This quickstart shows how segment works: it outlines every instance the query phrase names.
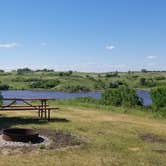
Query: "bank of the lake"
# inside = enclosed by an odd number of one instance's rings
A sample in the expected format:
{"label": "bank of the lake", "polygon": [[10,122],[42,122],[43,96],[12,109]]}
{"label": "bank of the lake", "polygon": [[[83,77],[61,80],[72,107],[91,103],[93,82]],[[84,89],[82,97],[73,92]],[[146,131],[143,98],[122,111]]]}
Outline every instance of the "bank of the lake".
{"label": "bank of the lake", "polygon": [[[100,99],[102,94],[102,92],[101,91],[91,92],[82,92],[72,93],[56,91],[50,91],[42,90],[38,91],[32,90],[4,90],[2,91],[1,92],[3,97],[6,98],[53,98],[62,100],[63,99],[68,99],[82,97],[91,97],[96,99]],[[151,95],[150,97],[150,92],[145,90],[137,90],[137,95],[142,99],[144,107],[152,104]]]}

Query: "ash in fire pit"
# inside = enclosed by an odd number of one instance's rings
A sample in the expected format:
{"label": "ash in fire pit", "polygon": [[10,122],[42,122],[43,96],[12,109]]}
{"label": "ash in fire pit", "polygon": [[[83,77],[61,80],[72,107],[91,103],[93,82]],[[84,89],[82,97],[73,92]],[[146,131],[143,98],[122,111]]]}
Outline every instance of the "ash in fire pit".
{"label": "ash in fire pit", "polygon": [[3,130],[2,138],[7,141],[20,142],[30,142],[35,143],[42,142],[42,138],[40,136],[39,138],[39,133],[34,130],[30,129],[20,128],[11,128]]}

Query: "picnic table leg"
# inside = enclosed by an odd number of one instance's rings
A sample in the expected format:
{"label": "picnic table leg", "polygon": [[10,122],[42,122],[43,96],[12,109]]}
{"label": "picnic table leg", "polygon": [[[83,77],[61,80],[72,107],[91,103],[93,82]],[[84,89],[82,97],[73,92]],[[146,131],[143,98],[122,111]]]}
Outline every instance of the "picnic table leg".
{"label": "picnic table leg", "polygon": [[48,109],[48,120],[50,120],[50,109]]}
{"label": "picnic table leg", "polygon": [[43,119],[43,107],[41,110],[41,114],[40,119]]}
{"label": "picnic table leg", "polygon": [[38,112],[38,116],[40,119],[41,115],[41,109],[39,105]]}
{"label": "picnic table leg", "polygon": [[47,101],[45,99],[44,101],[44,108],[45,118],[46,121],[47,117],[47,107],[46,109],[47,105]]}
{"label": "picnic table leg", "polygon": [[45,109],[45,121],[47,118],[47,109]]}
{"label": "picnic table leg", "polygon": [[41,117],[40,115],[41,119],[43,119],[43,115],[44,107],[44,100],[41,100]]}

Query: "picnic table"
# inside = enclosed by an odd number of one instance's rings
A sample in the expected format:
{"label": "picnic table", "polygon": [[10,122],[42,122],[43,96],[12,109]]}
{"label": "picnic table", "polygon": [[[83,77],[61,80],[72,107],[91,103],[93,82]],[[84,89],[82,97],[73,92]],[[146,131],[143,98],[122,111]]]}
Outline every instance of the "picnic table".
{"label": "picnic table", "polygon": [[[46,119],[50,120],[50,112],[51,110],[55,110],[60,109],[55,107],[51,107],[48,105],[48,101],[52,100],[56,100],[57,99],[49,98],[3,98],[4,101],[9,101],[9,103],[5,105],[3,105],[0,107],[0,111],[12,111],[25,110],[23,111],[28,110],[37,110],[38,112],[38,117],[41,119]],[[39,101],[40,104],[36,104],[38,105],[32,103],[32,101]],[[18,102],[18,101],[24,103],[21,105],[16,103]]]}

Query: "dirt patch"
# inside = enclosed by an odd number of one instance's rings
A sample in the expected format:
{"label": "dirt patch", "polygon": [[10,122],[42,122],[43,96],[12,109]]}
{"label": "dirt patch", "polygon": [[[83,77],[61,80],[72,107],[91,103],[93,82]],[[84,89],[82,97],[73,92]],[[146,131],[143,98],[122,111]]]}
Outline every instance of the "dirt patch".
{"label": "dirt patch", "polygon": [[39,132],[39,135],[45,136],[45,137],[49,138],[51,143],[47,146],[42,144],[37,144],[35,147],[33,143],[33,145],[17,147],[18,146],[5,147],[1,147],[0,149],[0,153],[4,155],[9,155],[23,153],[31,153],[29,152],[39,153],[41,150],[58,149],[69,147],[75,147],[85,143],[85,141],[77,136],[73,135],[72,133],[61,131],[54,130],[42,129],[37,129],[35,130]]}
{"label": "dirt patch", "polygon": [[162,143],[166,143],[166,138],[161,137],[157,135],[150,133],[146,134],[139,134],[139,136],[143,141],[152,142],[152,143],[157,142]]}
{"label": "dirt patch", "polygon": [[50,148],[52,149],[56,149],[61,147],[72,146],[77,146],[82,144],[85,142],[82,139],[77,136],[76,136],[71,133],[69,133],[62,131],[52,130],[42,129],[40,130],[36,130],[40,133],[39,134],[49,137],[52,141]]}

